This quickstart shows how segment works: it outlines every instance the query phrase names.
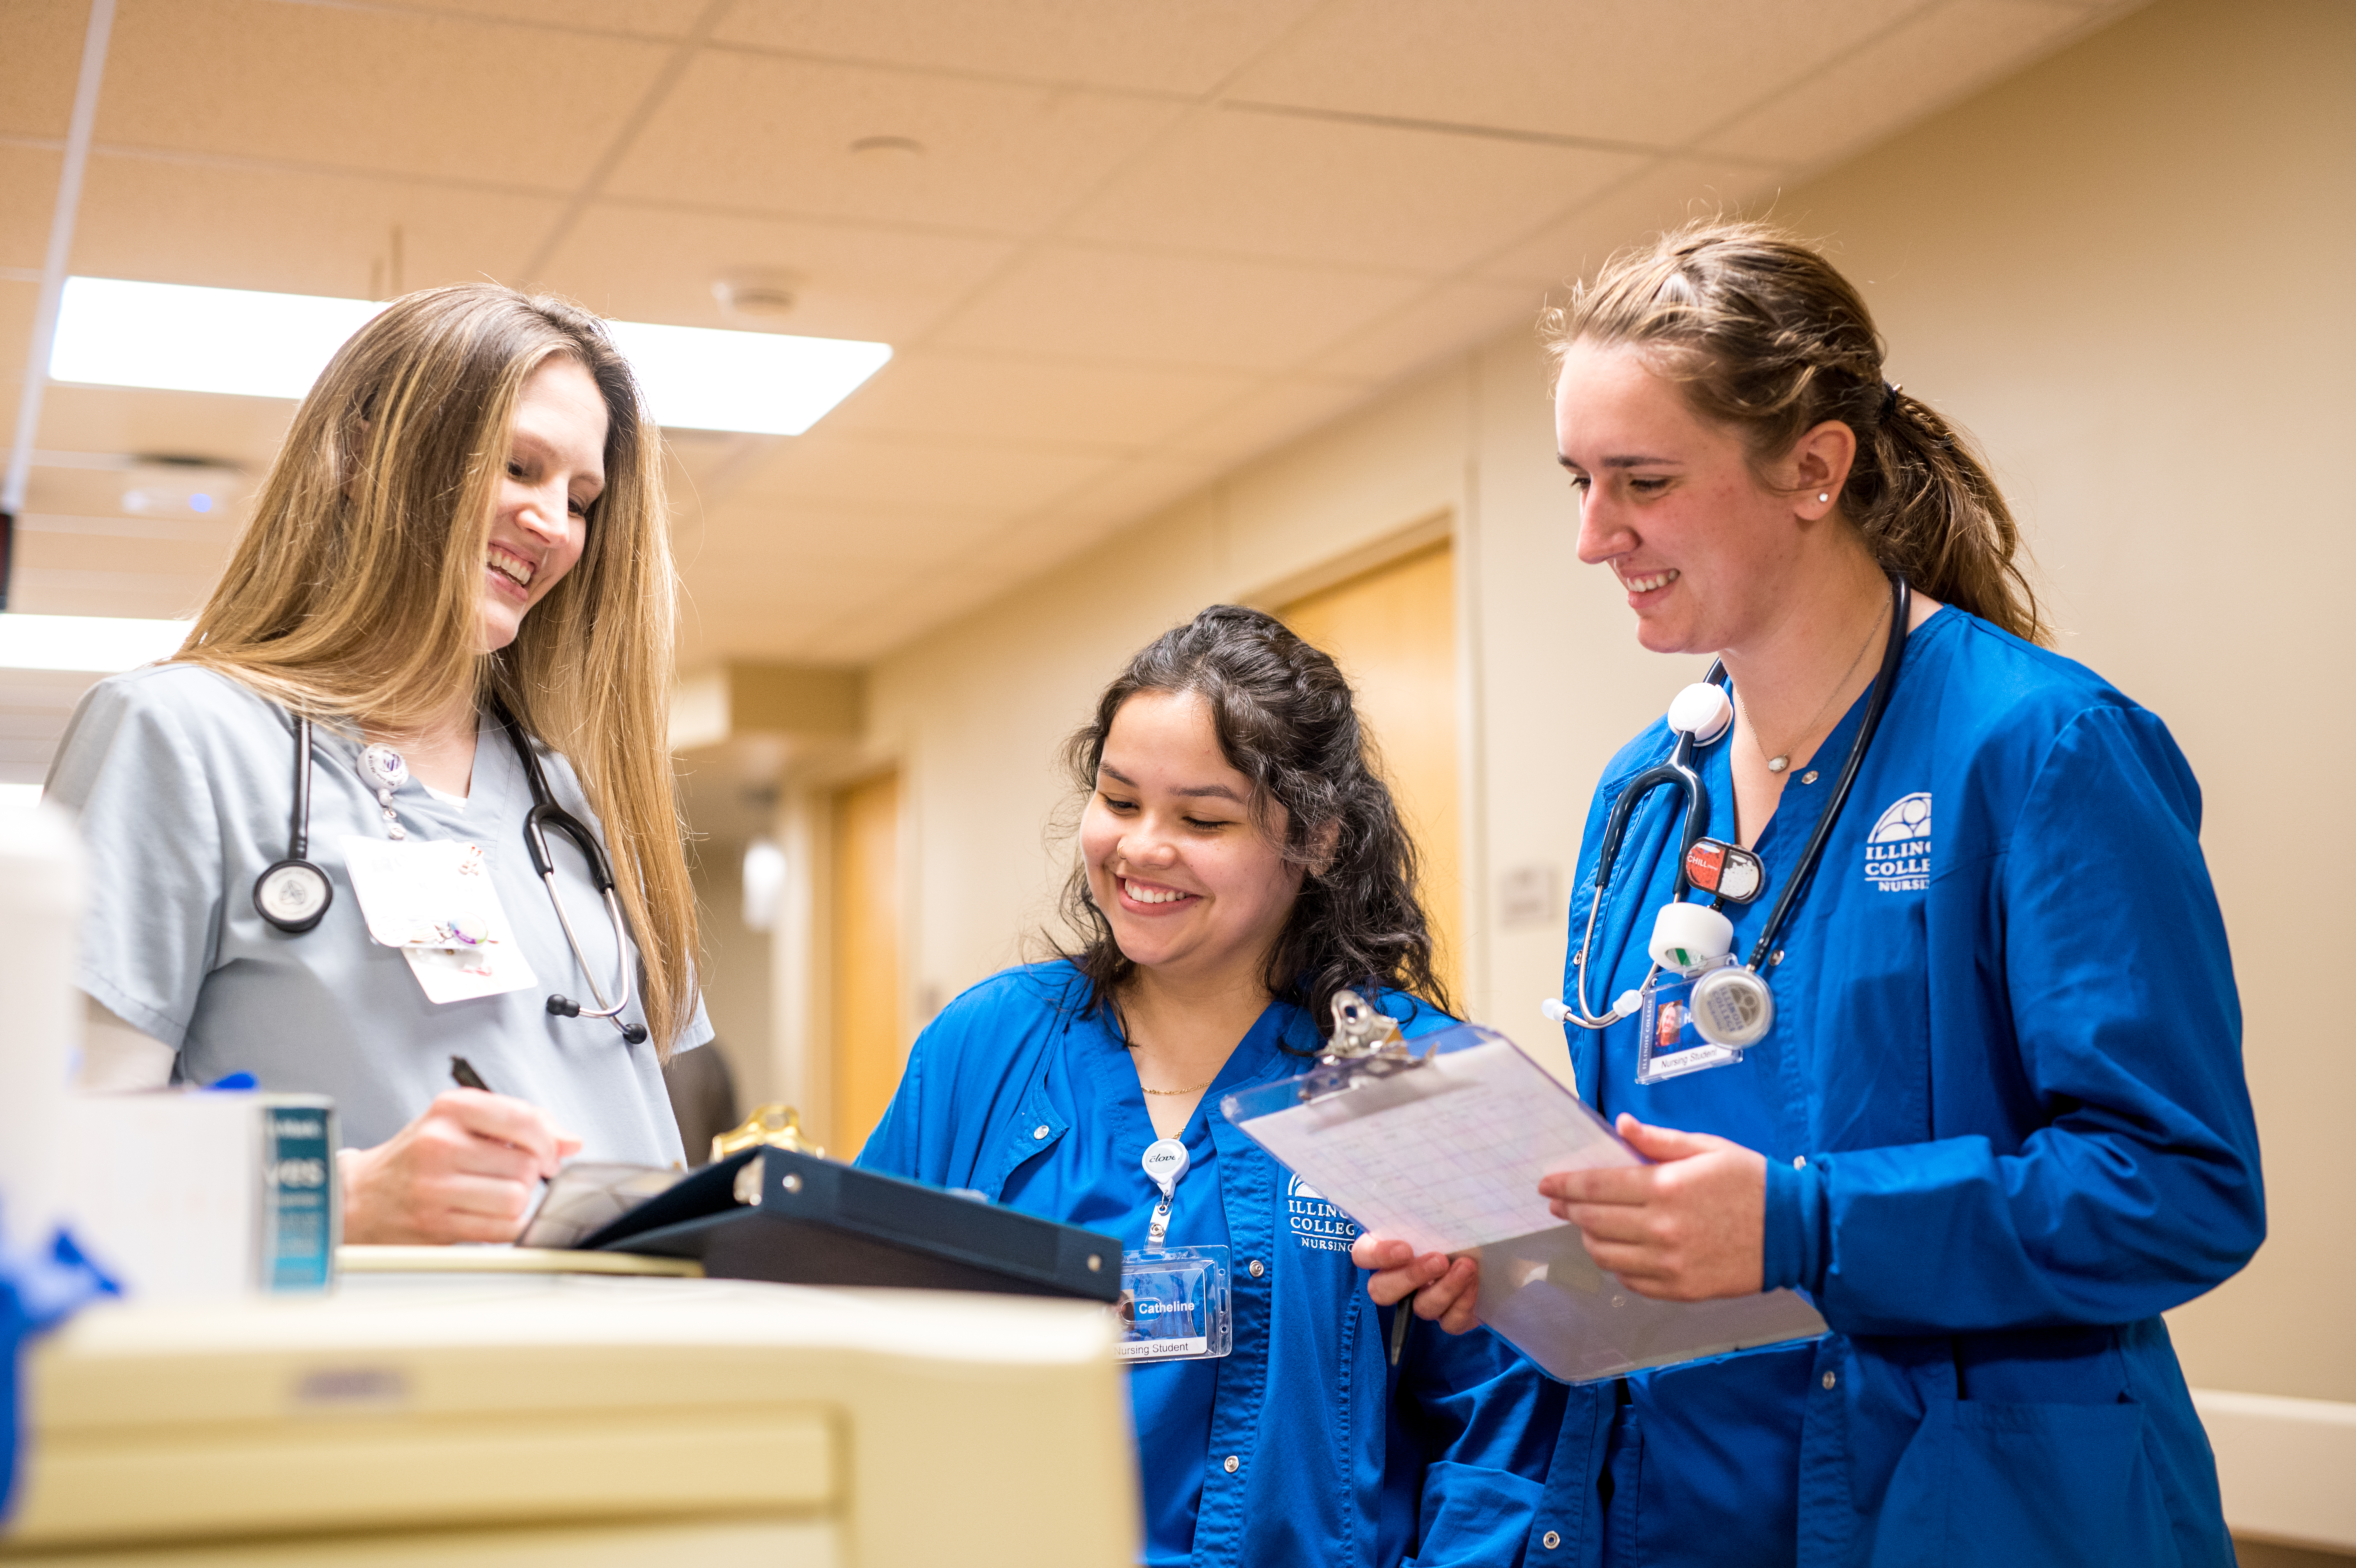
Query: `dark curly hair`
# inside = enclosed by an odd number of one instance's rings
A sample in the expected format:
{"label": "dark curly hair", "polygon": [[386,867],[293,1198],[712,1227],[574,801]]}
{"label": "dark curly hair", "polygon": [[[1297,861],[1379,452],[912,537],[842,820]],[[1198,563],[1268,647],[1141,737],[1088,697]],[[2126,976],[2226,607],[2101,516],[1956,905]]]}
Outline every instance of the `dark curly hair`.
{"label": "dark curly hair", "polygon": [[[1264,982],[1271,995],[1302,1005],[1322,1028],[1333,996],[1339,989],[1376,987],[1415,994],[1447,1012],[1451,999],[1433,965],[1433,935],[1415,891],[1419,857],[1390,789],[1377,770],[1347,682],[1332,659],[1265,612],[1230,605],[1213,606],[1143,649],[1103,692],[1091,720],[1070,737],[1063,754],[1076,787],[1092,792],[1115,714],[1139,693],[1196,693],[1206,702],[1222,754],[1253,785],[1252,816],[1265,831],[1283,810],[1282,854],[1310,873],[1268,962]],[[1089,1010],[1111,1006],[1117,988],[1134,972],[1092,894],[1084,861],[1066,884],[1063,913],[1082,944],[1061,951],[1087,979]]]}

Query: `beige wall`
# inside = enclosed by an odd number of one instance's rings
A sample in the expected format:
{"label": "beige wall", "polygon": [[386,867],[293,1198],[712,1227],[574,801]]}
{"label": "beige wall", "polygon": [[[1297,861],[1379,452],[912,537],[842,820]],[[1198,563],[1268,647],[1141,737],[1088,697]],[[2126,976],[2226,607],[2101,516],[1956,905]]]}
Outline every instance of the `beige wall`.
{"label": "beige wall", "polygon": [[[2356,1285],[2346,1208],[2356,1196],[2356,1032],[2344,1011],[2301,1004],[2347,961],[2306,933],[2289,949],[2267,949],[2265,910],[2342,903],[2277,846],[2287,803],[2297,824],[2335,825],[2350,803],[2351,722],[2296,720],[2292,693],[2317,679],[2335,693],[2356,510],[2340,473],[2356,427],[2350,278],[2356,275],[2356,8],[2336,0],[2158,5],[1781,199],[1779,215],[1832,241],[1893,342],[1893,374],[1981,435],[2024,517],[2070,654],[2094,664],[2169,722],[2207,789],[2207,846],[2234,940],[2268,1171],[2274,1238],[2246,1274],[2174,1317],[2189,1374],[2209,1386],[2356,1401],[2356,1348],[2341,1331]],[[1578,567],[1533,348],[1518,332],[1451,364],[881,662],[873,672],[871,750],[901,760],[908,785],[907,1024],[1023,951],[1068,862],[1041,838],[1062,792],[1055,748],[1129,651],[1211,600],[1269,596],[1446,518],[1457,532],[1463,650],[1469,998],[1475,1015],[1537,1039],[1536,1001],[1559,986],[1562,926],[1501,930],[1491,917],[1498,875],[1514,866],[1573,865],[1582,807],[1603,760],[1694,669],[1640,652],[1609,580]]]}

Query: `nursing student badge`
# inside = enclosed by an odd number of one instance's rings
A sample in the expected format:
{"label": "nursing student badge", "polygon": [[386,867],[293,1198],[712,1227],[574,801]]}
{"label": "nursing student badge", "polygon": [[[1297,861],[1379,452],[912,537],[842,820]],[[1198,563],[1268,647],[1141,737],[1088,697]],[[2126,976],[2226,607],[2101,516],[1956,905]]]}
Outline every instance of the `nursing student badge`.
{"label": "nursing student badge", "polygon": [[458,841],[388,841],[354,835],[339,841],[370,938],[378,944],[400,950],[430,1001],[439,1004],[535,987],[539,982],[520,950],[490,878],[481,847]]}
{"label": "nursing student badge", "polygon": [[1176,1187],[1190,1163],[1183,1142],[1167,1137],[1155,1140],[1142,1155],[1141,1169],[1162,1196],[1149,1220],[1147,1250],[1141,1253],[1124,1252],[1120,1294],[1116,1307],[1124,1335],[1114,1351],[1119,1360],[1139,1361],[1221,1358],[1232,1351],[1232,1324],[1227,1248],[1224,1245],[1171,1248],[1164,1245]]}
{"label": "nursing student badge", "polygon": [[1156,1250],[1124,1255],[1120,1294],[1117,1306],[1123,1337],[1115,1348],[1115,1359],[1130,1362],[1225,1358],[1233,1348],[1227,1246],[1216,1245]]}

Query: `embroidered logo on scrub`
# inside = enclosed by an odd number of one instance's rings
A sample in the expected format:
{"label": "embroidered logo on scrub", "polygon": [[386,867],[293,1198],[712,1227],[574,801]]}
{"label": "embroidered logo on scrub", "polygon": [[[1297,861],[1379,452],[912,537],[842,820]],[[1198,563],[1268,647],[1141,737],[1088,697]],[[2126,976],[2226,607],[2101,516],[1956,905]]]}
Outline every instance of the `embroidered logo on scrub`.
{"label": "embroidered logo on scrub", "polygon": [[1865,853],[1864,875],[1883,892],[1925,889],[1928,882],[1932,844],[1932,795],[1926,791],[1905,795],[1884,811],[1869,834]]}
{"label": "embroidered logo on scrub", "polygon": [[1358,1226],[1300,1176],[1292,1174],[1287,1182],[1286,1199],[1289,1225],[1300,1246],[1318,1250],[1347,1251],[1358,1232]]}

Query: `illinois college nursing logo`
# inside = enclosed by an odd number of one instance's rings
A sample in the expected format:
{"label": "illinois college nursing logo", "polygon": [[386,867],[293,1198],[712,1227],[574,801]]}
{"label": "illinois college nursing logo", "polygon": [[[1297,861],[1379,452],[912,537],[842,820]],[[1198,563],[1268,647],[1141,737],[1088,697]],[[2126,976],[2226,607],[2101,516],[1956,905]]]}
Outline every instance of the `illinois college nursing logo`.
{"label": "illinois college nursing logo", "polygon": [[1927,888],[1932,844],[1932,796],[1928,791],[1907,794],[1884,811],[1869,835],[1865,852],[1864,875],[1885,893]]}
{"label": "illinois college nursing logo", "polygon": [[1299,1175],[1289,1177],[1286,1197],[1289,1224],[1300,1246],[1318,1250],[1347,1251],[1358,1232],[1358,1227]]}

